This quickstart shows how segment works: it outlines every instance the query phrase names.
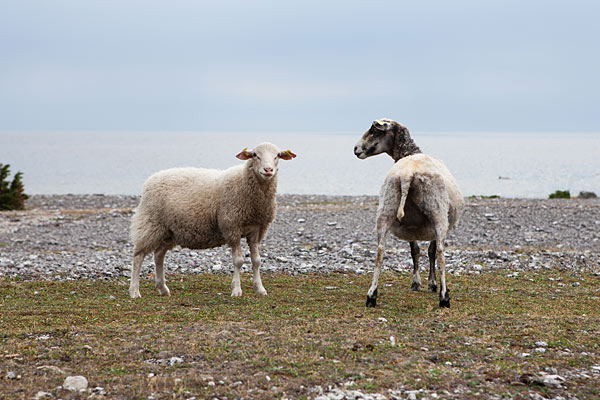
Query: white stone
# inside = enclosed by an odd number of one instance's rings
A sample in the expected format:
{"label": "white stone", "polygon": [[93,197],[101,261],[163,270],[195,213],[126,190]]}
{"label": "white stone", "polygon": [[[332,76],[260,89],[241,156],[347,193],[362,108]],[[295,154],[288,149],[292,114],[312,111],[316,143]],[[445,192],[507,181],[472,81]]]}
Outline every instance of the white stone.
{"label": "white stone", "polygon": [[168,359],[168,364],[172,366],[172,365],[176,364],[183,363],[183,359],[179,357],[170,357],[172,358]]}
{"label": "white stone", "polygon": [[540,347],[546,347],[548,346],[547,342],[543,341],[536,341],[535,344],[535,346]]}
{"label": "white stone", "polygon": [[379,317],[378,320],[380,322],[388,322],[388,321],[387,319],[383,317]]}
{"label": "white stone", "polygon": [[562,386],[562,383],[566,382],[565,381],[565,379],[559,375],[553,375],[545,375],[543,378],[543,384],[548,387],[554,387],[558,388]]}
{"label": "white stone", "polygon": [[65,379],[65,380],[63,384],[63,388],[66,390],[73,391],[82,391],[86,390],[88,386],[88,382],[86,378],[82,376],[70,376]]}
{"label": "white stone", "polygon": [[212,266],[212,270],[215,271],[219,271],[223,269],[222,265],[218,264],[216,264]]}

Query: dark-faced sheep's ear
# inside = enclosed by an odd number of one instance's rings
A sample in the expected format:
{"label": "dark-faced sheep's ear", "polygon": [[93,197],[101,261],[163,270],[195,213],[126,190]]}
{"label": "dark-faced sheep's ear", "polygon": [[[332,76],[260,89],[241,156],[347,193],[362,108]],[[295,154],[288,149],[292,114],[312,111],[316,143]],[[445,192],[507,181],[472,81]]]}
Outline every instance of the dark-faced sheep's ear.
{"label": "dark-faced sheep's ear", "polygon": [[388,119],[380,119],[373,121],[372,126],[377,129],[383,131],[387,131],[391,129],[392,125],[392,121]]}
{"label": "dark-faced sheep's ear", "polygon": [[245,149],[240,152],[240,153],[236,155],[236,159],[237,158],[241,160],[246,160],[250,159],[254,157],[254,154],[252,150],[248,150],[246,147]]}
{"label": "dark-faced sheep's ear", "polygon": [[291,160],[291,159],[296,157],[296,155],[288,149],[289,150],[282,151],[279,153],[279,157],[282,159],[287,160]]}

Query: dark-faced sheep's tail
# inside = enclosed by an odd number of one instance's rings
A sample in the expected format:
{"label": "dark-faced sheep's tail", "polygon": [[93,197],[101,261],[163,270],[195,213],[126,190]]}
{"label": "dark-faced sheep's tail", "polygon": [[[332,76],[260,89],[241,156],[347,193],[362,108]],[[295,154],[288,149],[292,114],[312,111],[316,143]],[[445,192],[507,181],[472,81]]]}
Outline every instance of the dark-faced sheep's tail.
{"label": "dark-faced sheep's tail", "polygon": [[400,222],[404,216],[404,209],[407,197],[410,187],[412,179],[412,175],[408,176],[402,175],[400,179],[401,190],[401,194],[400,203],[397,212],[397,218]]}

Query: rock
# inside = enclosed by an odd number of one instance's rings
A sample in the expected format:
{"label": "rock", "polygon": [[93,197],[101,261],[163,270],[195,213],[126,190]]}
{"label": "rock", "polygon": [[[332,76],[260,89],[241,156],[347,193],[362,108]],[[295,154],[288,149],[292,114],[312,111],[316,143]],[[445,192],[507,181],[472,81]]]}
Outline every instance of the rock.
{"label": "rock", "polygon": [[168,359],[168,363],[171,367],[172,366],[176,364],[183,363],[184,360],[182,358],[178,357],[172,357]]}
{"label": "rock", "polygon": [[555,388],[560,388],[565,381],[565,378],[564,378],[559,375],[553,374],[549,374],[551,375],[546,375],[542,377],[542,382],[544,386]]}
{"label": "rock", "polygon": [[590,199],[597,198],[597,196],[594,192],[584,191],[580,191],[578,198],[583,199]]}
{"label": "rock", "polygon": [[88,386],[88,382],[86,378],[82,376],[70,376],[65,379],[63,385],[63,389],[71,391],[75,391],[77,392],[86,390]]}
{"label": "rock", "polygon": [[546,348],[542,347],[539,347],[534,349],[534,351],[537,353],[544,353],[546,352]]}
{"label": "rock", "polygon": [[6,379],[12,380],[17,379],[17,375],[14,371],[10,371],[6,373]]}
{"label": "rock", "polygon": [[536,341],[535,344],[535,346],[540,347],[546,347],[548,346],[547,342],[543,341]]}
{"label": "rock", "polygon": [[53,397],[52,393],[42,391],[38,391],[34,397],[34,400],[37,400],[48,397]]}

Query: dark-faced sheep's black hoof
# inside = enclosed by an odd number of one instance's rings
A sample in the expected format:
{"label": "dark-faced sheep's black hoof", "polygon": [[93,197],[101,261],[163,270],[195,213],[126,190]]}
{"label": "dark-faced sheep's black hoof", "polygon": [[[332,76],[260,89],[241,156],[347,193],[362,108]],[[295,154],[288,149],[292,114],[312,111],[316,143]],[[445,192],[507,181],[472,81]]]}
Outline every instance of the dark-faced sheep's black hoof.
{"label": "dark-faced sheep's black hoof", "polygon": [[421,289],[421,284],[417,282],[412,282],[411,289],[411,290],[416,291],[420,291]]}
{"label": "dark-faced sheep's black hoof", "polygon": [[371,308],[376,307],[377,293],[378,295],[377,288],[373,293],[373,295],[371,296],[367,295],[366,306],[367,308]]}
{"label": "dark-faced sheep's black hoof", "polygon": [[449,291],[447,288],[445,296],[442,297],[440,294],[440,300],[439,304],[440,308],[450,308],[450,298]]}

